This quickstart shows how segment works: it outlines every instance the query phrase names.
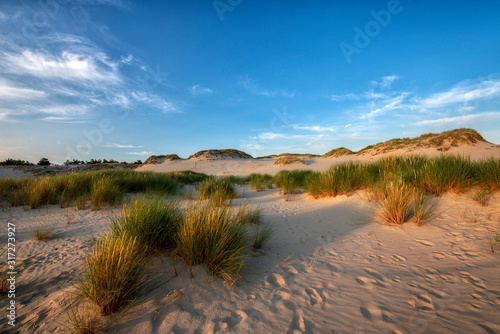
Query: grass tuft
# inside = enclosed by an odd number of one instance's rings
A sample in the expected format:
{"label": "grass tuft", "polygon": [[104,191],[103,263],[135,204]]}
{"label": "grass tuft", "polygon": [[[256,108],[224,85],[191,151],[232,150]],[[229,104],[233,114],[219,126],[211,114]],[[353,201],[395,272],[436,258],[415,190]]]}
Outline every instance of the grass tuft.
{"label": "grass tuft", "polygon": [[415,195],[414,202],[414,211],[415,221],[418,226],[422,226],[424,222],[429,220],[435,215],[436,205],[430,203],[423,193],[419,193]]}
{"label": "grass tuft", "polygon": [[245,225],[238,222],[236,216],[231,209],[224,207],[215,207],[207,205],[196,205],[190,204],[187,209],[185,220],[177,235],[177,245],[176,254],[190,267],[203,263],[207,266],[207,270],[213,274],[220,277],[229,282],[237,279],[246,261],[246,251],[248,239],[248,234]]}
{"label": "grass tuft", "polygon": [[229,180],[225,179],[219,179],[212,177],[202,182],[198,187],[199,199],[203,200],[208,199],[216,206],[225,206],[227,202],[237,197],[237,192],[233,184]]}
{"label": "grass tuft", "polygon": [[183,217],[183,214],[178,203],[170,201],[166,202],[160,198],[156,197],[147,197],[141,196],[127,204],[124,205],[120,216],[113,217],[111,228],[113,234],[118,237],[124,233],[139,240],[151,250],[158,250],[171,248],[175,246],[175,236]]}
{"label": "grass tuft", "polygon": [[252,209],[246,204],[240,206],[237,213],[237,220],[239,223],[246,224],[257,224],[255,225],[261,224],[263,215],[263,209],[261,208]]}
{"label": "grass tuft", "polygon": [[379,210],[377,213],[378,217],[383,221],[390,224],[400,225],[407,221],[410,217],[410,213],[412,193],[412,189],[402,181],[398,181],[396,182],[392,182],[387,185],[387,194],[385,198],[383,198],[379,204]]}
{"label": "grass tuft", "polygon": [[475,201],[479,204],[484,207],[487,206],[492,194],[491,190],[490,190],[487,188],[480,188],[482,189],[478,189],[472,198]]}
{"label": "grass tuft", "polygon": [[51,227],[39,225],[38,225],[33,228],[33,232],[36,240],[39,241],[45,241],[52,237],[52,234],[53,228]]}
{"label": "grass tuft", "polygon": [[253,248],[258,249],[262,248],[265,243],[271,238],[274,233],[274,229],[269,225],[265,224],[261,224],[256,227],[254,231],[253,238]]}
{"label": "grass tuft", "polygon": [[121,202],[122,192],[118,184],[111,179],[106,178],[102,178],[94,181],[92,184],[90,196],[91,206],[92,209],[102,209],[105,204],[113,205],[117,205]]}
{"label": "grass tuft", "polygon": [[117,311],[121,306],[125,305],[135,297],[145,280],[145,272],[146,268],[145,259],[147,252],[146,248],[137,238],[133,238],[124,233],[117,237],[110,234],[96,241],[91,252],[87,254],[84,263],[83,275],[79,277],[78,288],[80,295],[87,298],[95,304],[99,309],[101,315],[108,315]]}

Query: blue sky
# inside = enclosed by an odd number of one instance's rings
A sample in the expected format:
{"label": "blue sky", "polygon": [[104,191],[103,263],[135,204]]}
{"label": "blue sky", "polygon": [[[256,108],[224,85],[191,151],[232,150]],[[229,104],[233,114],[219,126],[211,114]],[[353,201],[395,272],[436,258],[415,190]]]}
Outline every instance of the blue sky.
{"label": "blue sky", "polygon": [[323,153],[340,146],[356,149],[381,141],[462,127],[474,128],[490,141],[500,144],[500,26],[498,22],[499,1],[335,1],[315,0],[304,4],[298,1],[187,0],[179,1],[64,0],[16,1],[3,0],[0,7],[0,160],[10,157],[38,161],[43,155],[58,164],[68,159],[110,158],[129,161],[146,158],[150,155],[175,153],[185,157],[202,149],[219,148],[237,148],[256,156],[282,152]]}

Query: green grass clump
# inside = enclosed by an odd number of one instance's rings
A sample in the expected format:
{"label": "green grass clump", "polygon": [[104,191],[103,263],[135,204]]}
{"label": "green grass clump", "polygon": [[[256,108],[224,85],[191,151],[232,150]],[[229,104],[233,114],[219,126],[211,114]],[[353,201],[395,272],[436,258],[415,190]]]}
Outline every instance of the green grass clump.
{"label": "green grass clump", "polygon": [[122,192],[119,186],[116,182],[111,179],[106,178],[102,178],[94,181],[92,184],[90,196],[91,205],[92,209],[101,209],[105,204],[114,205],[118,205],[121,201],[122,196]]}
{"label": "green grass clump", "polygon": [[300,187],[304,187],[306,184],[306,180],[313,175],[313,172],[309,170],[293,170],[291,171],[283,170],[275,174],[274,181],[280,190],[280,193],[284,195],[291,194],[295,194]]}
{"label": "green grass clump", "polygon": [[214,205],[219,206],[224,206],[229,201],[237,197],[237,192],[233,184],[229,181],[225,179],[219,179],[212,177],[202,182],[198,187],[198,193],[200,199],[209,199]]}
{"label": "green grass clump", "polygon": [[121,215],[112,218],[111,232],[117,237],[124,234],[137,239],[151,250],[158,250],[172,248],[175,246],[175,237],[183,217],[183,214],[178,203],[169,201],[167,202],[157,197],[147,197],[141,196],[123,206]]}
{"label": "green grass clump", "polygon": [[412,194],[413,190],[401,180],[396,182],[392,182],[387,185],[387,190],[385,198],[382,199],[379,204],[379,210],[377,213],[378,217],[384,222],[391,224],[401,225],[410,218],[412,199]]}
{"label": "green grass clump", "polygon": [[248,179],[245,177],[240,177],[231,175],[223,178],[226,181],[233,184],[239,185],[243,185],[247,183],[248,183]]}
{"label": "green grass clump", "polygon": [[258,249],[262,248],[265,243],[271,238],[274,233],[274,229],[270,225],[262,224],[263,225],[259,225],[255,228],[252,240],[253,240],[253,248]]}
{"label": "green grass clump", "polygon": [[492,191],[500,191],[500,158],[492,158],[477,162],[472,164],[474,179],[478,182],[481,187],[487,188]]}
{"label": "green grass clump", "polygon": [[12,191],[18,188],[18,186],[19,182],[12,178],[0,178],[0,197],[6,196]]}
{"label": "green grass clump", "polygon": [[429,160],[422,168],[415,170],[417,183],[427,192],[437,196],[443,193],[450,191],[460,193],[467,189],[471,184],[472,172],[472,167],[469,159],[458,156],[441,156],[437,158]]}
{"label": "green grass clump", "polygon": [[179,182],[183,184],[193,184],[202,182],[205,180],[209,178],[209,176],[205,174],[191,171],[181,171],[177,172],[173,172],[167,174],[173,178]]}
{"label": "green grass clump", "polygon": [[261,208],[251,209],[249,206],[245,204],[240,206],[237,213],[237,221],[243,224],[260,224],[262,220],[263,214],[263,209]]}
{"label": "green grass clump", "polygon": [[146,263],[145,259],[147,252],[146,248],[137,238],[133,238],[124,233],[116,238],[112,233],[101,239],[98,239],[94,245],[92,251],[87,254],[84,263],[83,275],[79,279],[77,287],[80,295],[88,299],[98,307],[101,315],[108,315],[117,311],[121,306],[125,305],[135,298],[146,277]]}
{"label": "green grass clump", "polygon": [[309,178],[305,189],[313,196],[317,198],[320,197],[333,197],[344,194],[348,195],[362,186],[363,180],[362,165],[350,163],[338,165],[332,167],[328,170],[323,172],[313,174],[313,176]]}
{"label": "green grass clump", "polygon": [[33,228],[33,233],[35,237],[36,240],[41,241],[45,241],[53,236],[52,235],[53,228],[46,226],[44,226],[38,225]]}
{"label": "green grass clump", "polygon": [[236,216],[230,208],[224,207],[218,207],[203,205],[192,205],[187,208],[184,224],[181,226],[177,235],[177,245],[176,254],[191,268],[192,266],[204,263],[208,271],[215,275],[220,277],[229,282],[238,278],[241,270],[246,262],[246,252],[248,240],[248,234],[245,225],[238,222]]}
{"label": "green grass clump", "polygon": [[257,191],[261,191],[265,188],[270,189],[272,189],[273,183],[273,177],[267,174],[257,174],[253,173],[255,174],[251,174],[248,178],[250,182],[250,187],[255,190]]}

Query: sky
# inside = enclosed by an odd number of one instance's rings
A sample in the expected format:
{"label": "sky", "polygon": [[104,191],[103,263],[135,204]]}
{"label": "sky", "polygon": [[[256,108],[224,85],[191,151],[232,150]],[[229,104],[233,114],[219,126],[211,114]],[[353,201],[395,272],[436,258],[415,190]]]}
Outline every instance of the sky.
{"label": "sky", "polygon": [[0,10],[0,161],[9,158],[37,161],[43,156],[58,164],[66,160],[113,159],[120,161],[143,160],[154,154],[176,154],[185,158],[200,150],[230,148],[242,150],[254,156],[284,153],[323,153],[342,146],[355,150],[386,140],[466,127],[476,129],[489,141],[500,144],[500,2],[402,0],[376,1],[345,1],[177,0],[160,1],[96,0],[1,0]]}

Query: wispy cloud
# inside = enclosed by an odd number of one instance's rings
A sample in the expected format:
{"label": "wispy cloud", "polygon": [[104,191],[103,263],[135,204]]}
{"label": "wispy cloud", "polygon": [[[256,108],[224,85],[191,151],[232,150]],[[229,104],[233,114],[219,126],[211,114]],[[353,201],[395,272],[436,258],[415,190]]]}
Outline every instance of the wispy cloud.
{"label": "wispy cloud", "polygon": [[448,126],[452,125],[457,126],[461,126],[477,120],[486,120],[490,122],[494,120],[500,120],[500,112],[483,112],[474,114],[464,115],[452,117],[448,117],[431,120],[426,120],[420,121],[415,123],[415,125],[420,126]]}
{"label": "wispy cloud", "polygon": [[433,94],[426,98],[416,101],[423,108],[438,108],[457,103],[467,103],[473,101],[500,98],[500,79],[487,79],[477,82],[472,82],[468,81],[460,83],[451,89],[443,92]]}
{"label": "wispy cloud", "polygon": [[385,76],[379,81],[372,81],[371,84],[376,87],[379,87],[383,89],[387,89],[391,88],[392,83],[399,78],[397,75],[388,75],[390,76]]}
{"label": "wispy cloud", "polygon": [[269,97],[273,97],[278,96],[292,98],[296,95],[296,91],[279,90],[274,90],[264,89],[260,87],[255,81],[248,77],[240,77],[238,80],[238,85],[242,87],[248,91],[254,94]]}
{"label": "wispy cloud", "polygon": [[128,152],[125,154],[134,155],[150,155],[154,153],[150,151],[141,151],[139,152]]}
{"label": "wispy cloud", "polygon": [[337,128],[332,126],[327,127],[319,125],[313,125],[311,126],[299,125],[296,124],[291,126],[293,129],[298,130],[308,131],[317,132],[336,132],[337,130]]}
{"label": "wispy cloud", "polygon": [[47,96],[46,92],[38,90],[20,87],[16,86],[8,81],[0,79],[0,100],[7,101],[18,101],[45,99]]}
{"label": "wispy cloud", "polygon": [[403,101],[404,101],[409,94],[410,93],[404,92],[392,97],[385,99],[380,102],[381,104],[382,105],[365,114],[360,117],[362,119],[369,119],[382,114],[386,113],[386,112],[391,110],[400,109],[402,106]]}
{"label": "wispy cloud", "polygon": [[144,146],[138,146],[130,145],[115,143],[111,143],[109,144],[104,144],[103,147],[114,148],[141,148]]}
{"label": "wispy cloud", "polygon": [[213,93],[213,90],[199,85],[195,85],[189,88],[190,93],[194,96],[208,95]]}
{"label": "wispy cloud", "polygon": [[98,57],[89,55],[77,54],[65,51],[59,56],[26,50],[19,54],[4,53],[2,66],[4,72],[32,76],[44,79],[49,78],[55,78],[76,83],[109,84],[120,83],[121,79],[116,70],[115,64],[106,61],[106,57],[102,55]]}

